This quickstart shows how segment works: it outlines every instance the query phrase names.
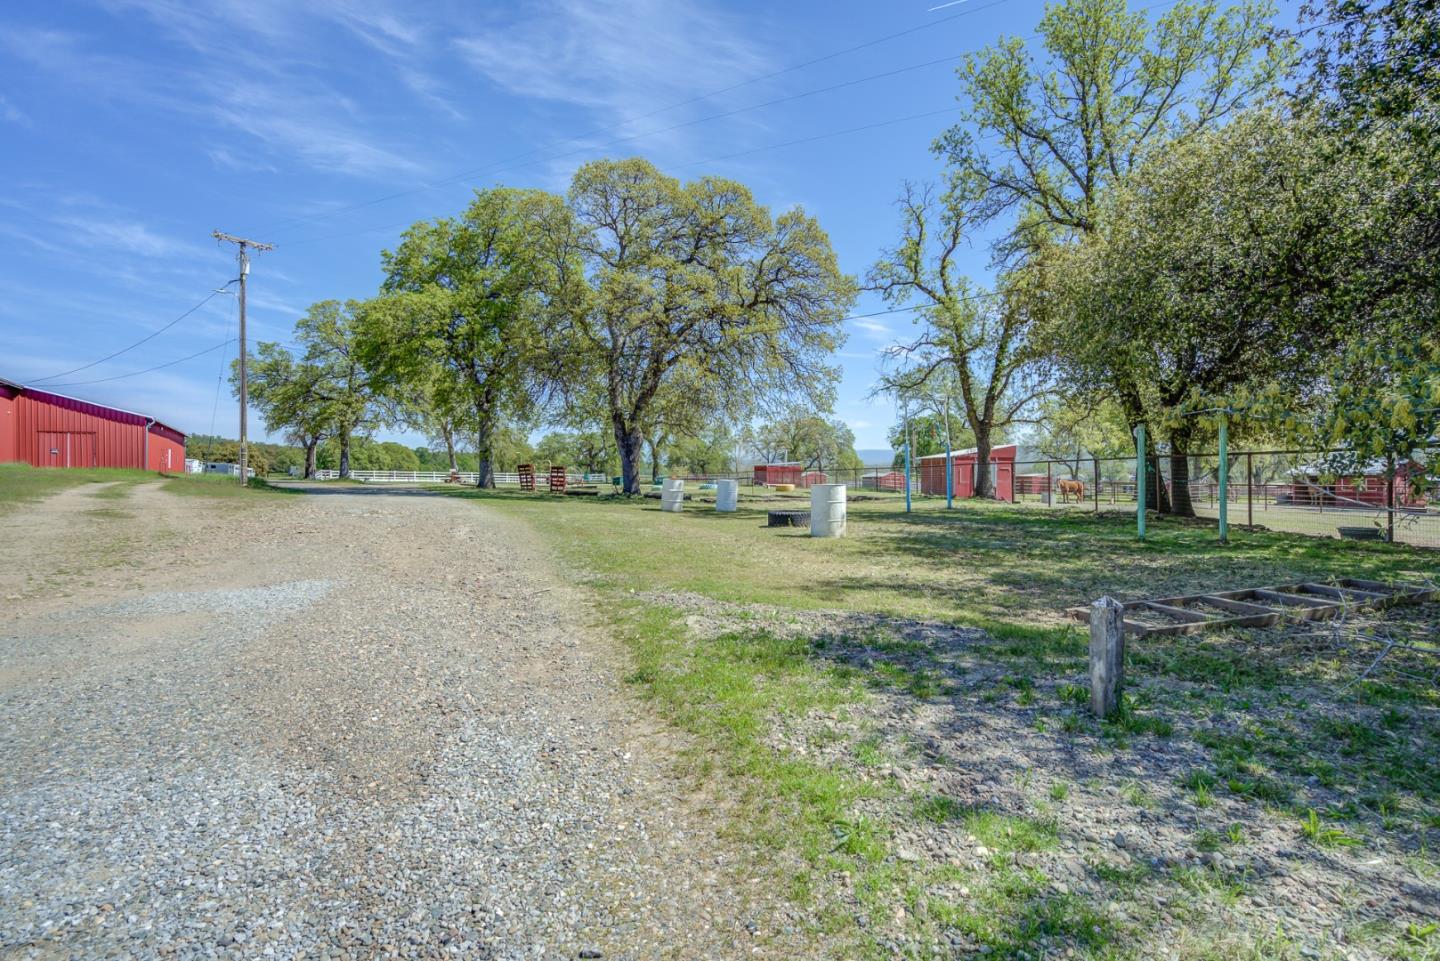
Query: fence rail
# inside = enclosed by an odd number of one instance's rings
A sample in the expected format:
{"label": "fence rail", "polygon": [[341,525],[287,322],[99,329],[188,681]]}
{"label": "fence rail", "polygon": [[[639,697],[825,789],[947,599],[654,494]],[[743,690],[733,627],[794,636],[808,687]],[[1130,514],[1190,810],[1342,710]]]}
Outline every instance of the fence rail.
{"label": "fence rail", "polygon": [[[447,471],[434,472],[351,470],[349,479],[367,483],[445,483],[453,478],[462,483],[472,485],[477,484],[478,472],[460,472],[453,474]],[[607,475],[570,473],[566,476],[570,485],[608,481]],[[496,484],[519,486],[519,474],[512,472],[494,472]],[[336,470],[316,470],[315,479],[320,480],[340,480],[340,472]],[[537,486],[548,486],[549,480],[548,475],[536,475]]]}
{"label": "fence rail", "polygon": [[[1232,525],[1258,525],[1281,531],[1319,536],[1388,539],[1416,546],[1440,547],[1440,489],[1412,485],[1406,464],[1378,473],[1374,464],[1335,468],[1349,456],[1337,451],[1236,451],[1229,454],[1228,518]],[[1137,503],[1135,457],[992,460],[989,475],[989,497],[1018,506],[1049,509],[1134,510]],[[903,469],[880,467],[838,469],[773,468],[676,475],[696,484],[732,478],[749,490],[773,489],[777,483],[793,484],[800,491],[819,483],[844,483],[856,494],[886,496],[903,505],[906,484]],[[1163,454],[1148,458],[1148,509],[1188,498],[1194,513],[1201,518],[1216,518],[1219,509],[1218,454],[1196,454],[1176,458]],[[947,496],[946,464],[932,458],[917,463],[911,472],[910,495],[930,504]],[[980,479],[971,455],[959,455],[952,461],[947,487],[957,502],[974,494]],[[352,478],[368,483],[441,483],[451,477],[450,472],[352,471]],[[570,471],[566,485],[610,485],[609,475]],[[495,473],[498,486],[519,487],[518,473]],[[536,487],[548,488],[548,473],[537,470]],[[460,482],[476,484],[475,472],[461,472]],[[336,479],[337,471],[319,471],[319,479]]]}

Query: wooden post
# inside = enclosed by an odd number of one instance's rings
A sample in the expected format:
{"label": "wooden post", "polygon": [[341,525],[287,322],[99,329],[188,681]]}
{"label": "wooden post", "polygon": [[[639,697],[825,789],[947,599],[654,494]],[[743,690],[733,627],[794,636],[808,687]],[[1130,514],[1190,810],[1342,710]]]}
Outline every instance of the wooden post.
{"label": "wooden post", "polygon": [[1093,457],[1094,475],[1094,510],[1097,514],[1100,509],[1100,492],[1101,478],[1099,461],[1098,457]]}
{"label": "wooden post", "polygon": [[1247,496],[1247,524],[1253,527],[1254,523],[1253,516],[1253,486],[1254,478],[1252,452],[1246,452]]}
{"label": "wooden post", "polygon": [[1093,602],[1090,611],[1090,660],[1091,706],[1094,714],[1103,719],[1115,714],[1119,708],[1123,684],[1123,670],[1125,646],[1123,628],[1123,605],[1107,595]]}

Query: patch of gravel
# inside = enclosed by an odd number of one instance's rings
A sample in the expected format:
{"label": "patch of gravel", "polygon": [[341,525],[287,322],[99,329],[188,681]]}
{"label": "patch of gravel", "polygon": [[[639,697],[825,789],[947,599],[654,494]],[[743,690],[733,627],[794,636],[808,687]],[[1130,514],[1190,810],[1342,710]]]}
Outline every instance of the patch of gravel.
{"label": "patch of gravel", "polygon": [[159,591],[109,604],[87,605],[82,612],[68,612],[52,615],[59,618],[110,616],[159,616],[204,612],[217,617],[242,618],[241,633],[254,634],[257,618],[266,621],[277,619],[318,602],[336,586],[334,581],[319,579],[272,584],[260,587],[198,591]]}
{"label": "patch of gravel", "polygon": [[747,861],[720,838],[708,798],[690,796],[672,774],[673,746],[619,686],[625,666],[614,643],[591,623],[585,597],[556,580],[522,527],[469,502],[360,489],[353,496],[289,497],[242,511],[212,512],[151,492],[140,498],[155,538],[185,545],[160,561],[137,532],[136,558],[147,566],[142,589],[121,585],[81,598],[23,604],[0,632],[0,700],[4,757],[0,794],[0,956],[20,958],[786,958],[807,956],[796,915],[747,878]]}
{"label": "patch of gravel", "polygon": [[[1305,957],[1369,959],[1388,957],[1382,942],[1346,943],[1347,933],[1370,921],[1390,936],[1440,917],[1440,879],[1411,865],[1412,846],[1376,832],[1357,847],[1320,847],[1303,839],[1297,818],[1217,787],[1202,805],[1182,781],[1190,771],[1212,769],[1214,758],[1196,737],[1239,732],[1283,712],[1258,702],[1234,717],[1175,709],[1187,686],[1169,679],[1133,679],[1130,690],[1141,702],[1160,701],[1173,735],[1129,734],[1121,746],[1100,735],[1086,708],[1062,698],[1062,685],[1088,686],[1088,678],[1043,671],[1022,680],[999,658],[980,649],[989,637],[973,629],[844,611],[798,611],[765,605],[727,603],[687,592],[655,592],[639,597],[686,612],[685,622],[698,638],[755,629],[813,641],[814,656],[861,669],[883,664],[933,673],[940,695],[922,698],[884,683],[842,709],[776,720],[767,740],[776,750],[795,753],[887,788],[855,811],[891,827],[890,856],[899,861],[961,867],[971,880],[935,888],[929,894],[962,904],[983,897],[987,879],[1003,868],[1034,868],[1049,879],[1049,896],[1079,895],[1136,935],[1146,956],[1164,957],[1193,939],[1240,948],[1283,929]],[[1020,818],[1054,828],[1054,847],[1000,857],[958,819],[936,822],[915,815],[917,800],[944,797],[962,810]],[[1307,803],[1323,810],[1353,798],[1310,779],[1301,789]],[[863,919],[861,903],[841,880],[838,895],[863,920],[887,925],[889,918]],[[951,931],[948,949],[963,953],[979,951],[979,941]],[[882,760],[868,767],[857,760],[859,744],[878,745]],[[1344,706],[1312,703],[1305,716],[1344,716]],[[1220,842],[1235,825],[1240,825],[1240,843]],[[903,926],[890,925],[897,945],[905,936]],[[1119,874],[1137,879],[1117,887]]]}

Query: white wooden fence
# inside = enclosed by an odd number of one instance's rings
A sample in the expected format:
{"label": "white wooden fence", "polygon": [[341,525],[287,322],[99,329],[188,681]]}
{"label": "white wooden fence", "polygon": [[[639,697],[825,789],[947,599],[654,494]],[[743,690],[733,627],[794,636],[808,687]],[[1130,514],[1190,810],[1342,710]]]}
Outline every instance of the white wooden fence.
{"label": "white wooden fence", "polygon": [[[443,483],[451,476],[449,472],[381,471],[353,470],[350,475],[351,479],[366,483]],[[582,475],[573,473],[568,475],[567,483],[571,485],[583,483],[603,483],[610,479],[604,474]],[[494,477],[497,485],[519,485],[519,473],[495,472]],[[316,480],[336,480],[341,476],[337,470],[316,470]],[[477,483],[478,476],[477,472],[459,472],[460,482],[470,485]],[[536,487],[548,487],[548,472],[536,472]]]}

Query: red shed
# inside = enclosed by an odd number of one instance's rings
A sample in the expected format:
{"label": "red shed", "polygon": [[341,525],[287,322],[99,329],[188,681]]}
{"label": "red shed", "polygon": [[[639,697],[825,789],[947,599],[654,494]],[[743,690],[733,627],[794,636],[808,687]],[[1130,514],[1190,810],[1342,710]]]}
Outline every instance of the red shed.
{"label": "red shed", "polygon": [[0,462],[23,462],[39,467],[96,467],[142,469],[156,471],[184,470],[184,434],[145,415],[94,403],[0,379]]}
{"label": "red shed", "polygon": [[753,465],[753,485],[758,486],[771,485],[781,483],[800,484],[804,466],[798,462],[788,462],[759,465]]}
{"label": "red shed", "polygon": [[[1014,444],[992,446],[990,457],[992,490],[996,498],[1006,501],[1015,501],[1015,471],[1018,447]],[[978,453],[975,448],[950,452],[953,463],[953,494],[957,497],[972,497]],[[922,492],[928,495],[946,495],[945,454],[939,453],[918,458]]]}

